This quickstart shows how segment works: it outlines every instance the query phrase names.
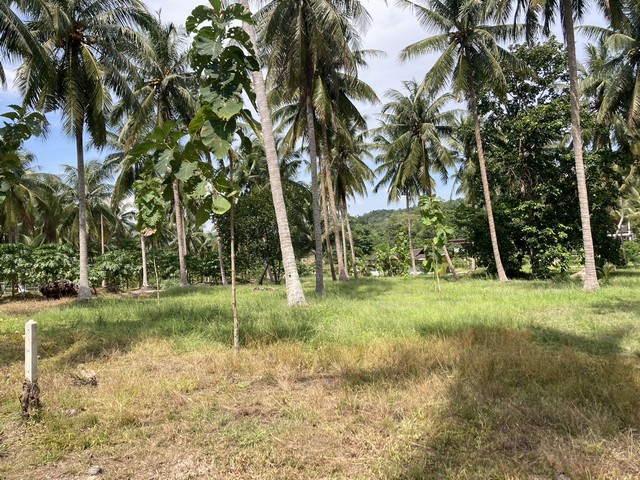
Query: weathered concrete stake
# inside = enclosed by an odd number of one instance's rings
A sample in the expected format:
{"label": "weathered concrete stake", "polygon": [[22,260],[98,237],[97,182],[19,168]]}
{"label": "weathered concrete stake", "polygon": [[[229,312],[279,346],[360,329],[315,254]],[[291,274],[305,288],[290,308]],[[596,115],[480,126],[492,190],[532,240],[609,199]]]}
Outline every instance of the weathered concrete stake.
{"label": "weathered concrete stake", "polygon": [[23,417],[27,417],[41,406],[39,399],[40,391],[38,385],[37,352],[38,348],[37,327],[37,322],[30,320],[25,324],[25,380],[23,386],[23,392],[20,401],[22,409],[22,413]]}

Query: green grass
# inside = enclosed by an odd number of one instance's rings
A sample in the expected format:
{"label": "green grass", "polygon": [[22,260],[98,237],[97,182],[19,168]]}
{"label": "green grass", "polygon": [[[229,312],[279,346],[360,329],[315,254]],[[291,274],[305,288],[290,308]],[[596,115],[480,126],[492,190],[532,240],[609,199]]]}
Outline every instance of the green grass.
{"label": "green grass", "polygon": [[[103,298],[86,304],[6,303],[0,306],[0,426],[0,478],[65,478],[84,473],[88,456],[105,464],[106,478],[435,478],[549,478],[563,470],[573,478],[640,478],[640,299],[640,271],[617,272],[599,292],[585,293],[576,282],[511,282],[505,285],[484,278],[444,283],[438,294],[431,278],[368,279],[330,286],[326,297],[315,299],[308,284],[309,308],[286,309],[285,289],[257,290],[249,286],[238,289],[243,354],[235,358],[229,348],[232,336],[229,288],[176,288],[163,293],[159,305],[154,298]],[[39,322],[43,411],[38,418],[24,423],[19,420],[16,398],[21,386],[24,322],[31,317]],[[98,372],[98,388],[74,387],[69,377],[81,364]]]}

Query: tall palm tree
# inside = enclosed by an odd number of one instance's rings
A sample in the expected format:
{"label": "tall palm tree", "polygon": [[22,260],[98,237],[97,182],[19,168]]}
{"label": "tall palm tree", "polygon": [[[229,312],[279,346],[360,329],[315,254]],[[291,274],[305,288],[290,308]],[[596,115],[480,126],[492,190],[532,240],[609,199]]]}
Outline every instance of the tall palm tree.
{"label": "tall palm tree", "polygon": [[[144,34],[151,49],[137,56],[138,70],[133,78],[134,86],[134,102],[124,101],[114,108],[113,121],[120,121],[126,116],[120,135],[119,141],[125,145],[125,150],[156,126],[160,126],[171,120],[189,121],[195,113],[196,107],[193,78],[188,67],[187,48],[188,37],[185,31],[171,23],[163,24],[159,15],[145,25]],[[176,179],[172,185],[180,270],[181,285],[188,285],[188,279],[185,260],[186,250],[186,230],[184,226],[185,221],[180,194],[180,183]]]}
{"label": "tall palm tree", "polygon": [[[586,12],[587,4],[586,0],[518,0],[518,7],[526,9],[529,38],[538,27],[538,17],[542,16],[543,32],[548,35],[557,13],[560,17],[567,51],[570,85],[571,116],[572,120],[571,131],[574,153],[575,165],[585,261],[585,276],[583,286],[585,290],[595,290],[599,288],[596,269],[594,248],[591,227],[588,193],[583,156],[583,145],[582,130],[580,118],[580,104],[578,70],[574,26],[576,20],[580,20]],[[598,4],[605,12],[615,28],[620,24],[622,17],[622,2],[618,0],[599,0]]]}
{"label": "tall palm tree", "polygon": [[500,282],[508,281],[501,259],[493,214],[489,184],[487,176],[478,108],[478,96],[482,89],[491,89],[499,93],[506,83],[501,65],[508,63],[516,64],[516,60],[508,51],[498,45],[498,41],[508,39],[517,30],[500,23],[508,9],[508,2],[504,0],[489,0],[485,1],[469,0],[402,0],[403,4],[410,7],[416,14],[422,25],[438,33],[406,47],[401,53],[401,58],[405,60],[427,53],[442,51],[441,55],[426,75],[422,87],[428,92],[438,92],[450,81],[455,95],[464,94],[467,98],[470,110],[474,120],[476,144],[493,252]]}
{"label": "tall palm tree", "polygon": [[78,300],[87,300],[92,296],[89,284],[86,221],[86,203],[84,153],[86,130],[96,146],[103,146],[106,142],[106,115],[112,104],[112,94],[125,97],[130,96],[126,73],[132,70],[131,55],[144,46],[135,28],[148,21],[148,12],[141,0],[108,0],[97,2],[90,0],[79,0],[72,2],[57,0],[46,1],[36,0],[19,5],[35,38],[49,53],[48,63],[51,67],[52,75],[40,75],[42,68],[37,57],[27,57],[18,71],[18,83],[23,95],[25,104],[46,111],[61,110],[65,131],[75,139],[78,175],[78,188],[80,275]]}
{"label": "tall palm tree", "polygon": [[[354,63],[354,68],[345,69],[341,57],[328,58],[321,64],[316,72],[316,87],[314,95],[314,101],[318,118],[318,127],[321,134],[323,184],[326,188],[327,195],[331,212],[338,262],[339,277],[341,281],[348,280],[345,246],[345,240],[339,229],[336,193],[334,186],[334,167],[335,157],[334,152],[344,138],[339,132],[349,128],[350,123],[362,129],[366,129],[366,121],[354,103],[356,100],[373,104],[378,103],[379,99],[373,89],[358,77],[356,68],[366,66],[366,56],[378,53],[374,51],[353,50],[349,53]],[[353,46],[359,45],[358,38],[353,38]],[[358,32],[348,32],[354,35]]]}
{"label": "tall palm tree", "polygon": [[[265,149],[273,202],[275,211],[286,282],[288,306],[306,305],[306,301],[300,280],[292,241],[280,174],[278,158],[270,110],[268,105],[267,92],[261,70],[252,73],[254,90],[256,95],[256,101],[262,126],[262,138]],[[245,29],[250,37],[255,49],[259,50],[258,40],[253,25],[244,24]],[[240,3],[250,12],[250,8],[248,0],[241,0]]]}
{"label": "tall palm tree", "polygon": [[338,138],[334,147],[333,164],[334,175],[336,179],[335,189],[336,197],[342,218],[346,224],[351,256],[354,278],[358,280],[358,270],[348,212],[348,199],[354,199],[358,196],[367,196],[367,183],[373,181],[376,176],[364,159],[373,159],[372,149],[373,144],[367,140],[366,131],[360,129],[353,123],[347,128],[342,128],[337,132]]}
{"label": "tall palm tree", "polygon": [[0,225],[6,238],[14,242],[18,242],[21,234],[34,232],[36,224],[42,223],[37,213],[47,206],[50,200],[50,194],[51,190],[46,180],[46,175],[39,174],[32,165],[34,157],[26,152],[18,152],[19,163],[12,167],[14,177],[20,181],[11,182],[8,188],[3,191],[4,200],[0,202]]}
{"label": "tall palm tree", "polygon": [[[86,216],[86,223],[88,243],[100,244],[100,249],[103,253],[110,238],[115,235],[121,237],[125,234],[125,230],[117,215],[117,210],[112,207],[113,186],[112,181],[112,166],[97,160],[91,160],[85,164]],[[61,224],[63,231],[71,232],[68,236],[70,239],[77,235],[79,227],[79,219],[78,210],[74,207],[77,203],[77,184],[79,176],[77,168],[69,165],[65,165],[62,177],[63,183],[62,197],[66,203]]]}
{"label": "tall palm tree", "polygon": [[348,71],[354,71],[357,61],[351,53],[357,49],[355,27],[367,23],[369,16],[359,0],[311,0],[304,2],[296,0],[272,0],[259,11],[257,16],[261,39],[260,45],[265,51],[266,64],[268,68],[267,81],[285,98],[298,98],[300,110],[306,113],[306,137],[309,147],[314,216],[315,256],[316,262],[316,294],[324,294],[322,242],[320,221],[318,169],[318,154],[316,128],[316,111],[313,98],[316,80],[316,72],[325,62],[334,62],[336,57],[340,58],[343,68]]}
{"label": "tall palm tree", "polygon": [[388,187],[388,201],[398,201],[401,195],[406,197],[407,220],[409,247],[413,271],[417,271],[413,252],[411,204],[420,195],[431,195],[434,183],[432,172],[440,175],[442,180],[447,180],[449,170],[453,165],[453,159],[443,140],[451,134],[451,126],[454,120],[454,112],[442,111],[446,103],[453,99],[449,94],[435,98],[425,93],[416,81],[408,81],[403,84],[407,94],[393,89],[386,93],[391,101],[384,105],[380,114],[381,126],[375,130],[376,134],[375,140],[382,152],[375,158],[379,166],[376,172],[382,175],[374,190],[378,191],[383,187]]}

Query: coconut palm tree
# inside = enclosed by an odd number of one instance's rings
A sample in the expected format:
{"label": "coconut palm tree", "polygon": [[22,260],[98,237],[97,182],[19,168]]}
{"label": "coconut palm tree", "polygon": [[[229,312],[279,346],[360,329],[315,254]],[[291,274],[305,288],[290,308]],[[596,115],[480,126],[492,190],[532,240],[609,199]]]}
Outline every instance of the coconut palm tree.
{"label": "coconut palm tree", "polygon": [[[367,84],[352,73],[343,69],[339,58],[328,59],[319,66],[315,73],[315,90],[313,95],[316,123],[315,130],[319,132],[320,160],[320,195],[325,234],[325,239],[333,280],[336,280],[330,236],[330,216],[333,223],[333,231],[336,247],[340,280],[348,280],[344,249],[342,245],[338,219],[339,211],[334,184],[334,175],[336,171],[333,167],[335,150],[346,137],[338,132],[354,127],[366,130],[366,120],[355,104],[356,101],[373,104],[379,101],[375,91]],[[283,96],[281,91],[273,91],[270,98],[279,108],[274,112],[274,116],[279,122],[279,130],[283,131],[283,144],[287,150],[293,149],[306,130],[307,117],[297,97],[292,98]],[[365,57],[378,52],[357,50],[352,52],[356,67],[366,66]]]}
{"label": "coconut palm tree", "polygon": [[376,134],[374,140],[382,151],[375,159],[379,166],[376,171],[381,177],[373,191],[378,191],[384,187],[388,187],[388,201],[397,201],[402,196],[406,197],[407,220],[410,256],[412,261],[412,270],[416,271],[415,259],[413,254],[412,221],[410,210],[411,202],[421,195],[432,195],[434,180],[431,173],[439,174],[442,180],[446,181],[449,169],[453,167],[453,156],[442,140],[451,135],[451,126],[454,120],[454,112],[442,111],[447,102],[453,100],[449,94],[435,98],[425,93],[416,81],[408,81],[403,83],[407,94],[392,89],[385,94],[390,100],[382,109],[380,116],[381,126],[375,130]]}
{"label": "coconut palm tree", "polygon": [[[87,235],[88,243],[100,244],[100,252],[104,253],[110,238],[115,235],[122,237],[126,232],[117,215],[117,209],[112,208],[112,196],[113,192],[112,175],[112,167],[109,163],[94,159],[85,164],[86,215]],[[76,236],[79,228],[79,219],[78,210],[74,208],[77,203],[77,184],[79,176],[77,168],[70,165],[64,165],[61,196],[65,205],[61,225],[63,232],[68,232],[67,237],[71,239]]]}
{"label": "coconut palm tree", "polygon": [[[340,58],[337,56],[322,63],[316,73],[316,90],[314,96],[314,101],[318,118],[318,129],[321,133],[321,137],[323,192],[325,187],[333,223],[333,231],[335,239],[338,263],[339,279],[343,281],[348,279],[346,256],[345,240],[339,229],[338,216],[339,212],[334,185],[334,171],[333,164],[335,160],[334,152],[344,138],[339,132],[349,128],[350,123],[362,129],[366,129],[366,121],[354,103],[355,100],[372,104],[377,104],[379,100],[374,90],[367,84],[356,76],[357,71],[345,71]],[[366,66],[366,56],[378,53],[371,51],[355,50],[350,53],[357,68]]]}
{"label": "coconut palm tree", "polygon": [[87,300],[92,296],[89,284],[86,218],[85,168],[84,163],[85,133],[88,133],[95,145],[104,146],[106,142],[106,127],[107,113],[112,105],[112,96],[131,97],[126,74],[132,70],[131,55],[145,46],[135,28],[148,22],[149,15],[141,0],[108,0],[97,2],[90,0],[80,0],[69,2],[60,0],[44,1],[20,2],[20,7],[35,38],[48,52],[52,75],[41,75],[42,68],[37,57],[26,57],[18,72],[18,83],[26,105],[45,111],[61,111],[65,131],[75,139],[78,176],[78,189],[80,276],[78,300]]}
{"label": "coconut palm tree", "polygon": [[[262,126],[262,138],[266,154],[269,178],[278,228],[280,245],[285,273],[288,306],[306,305],[306,301],[299,277],[289,224],[280,175],[278,157],[270,110],[268,104],[266,87],[261,70],[252,73],[254,90],[256,95],[256,101]],[[245,23],[245,29],[250,37],[256,51],[260,50],[254,26]],[[241,0],[240,3],[250,12],[249,0]]]}
{"label": "coconut palm tree", "polygon": [[13,242],[18,242],[21,234],[33,233],[37,224],[41,223],[38,213],[50,203],[50,187],[46,180],[47,176],[39,173],[33,165],[34,156],[24,152],[18,152],[19,163],[11,167],[13,171],[13,177],[19,181],[11,182],[3,192],[3,199],[0,203],[0,224],[5,238]]}
{"label": "coconut palm tree", "polygon": [[367,193],[367,184],[375,179],[374,173],[364,159],[373,159],[372,149],[373,145],[367,138],[367,132],[359,129],[353,122],[348,129],[342,128],[336,133],[338,137],[335,143],[332,168],[336,179],[335,186],[335,194],[342,218],[346,225],[351,255],[354,279],[358,279],[358,270],[348,212],[348,200],[360,196],[365,197]]}
{"label": "coconut palm tree", "polygon": [[298,98],[299,110],[306,113],[306,138],[309,148],[314,215],[315,256],[316,262],[316,294],[324,294],[322,242],[321,233],[318,170],[318,154],[316,130],[316,110],[313,97],[315,91],[316,73],[324,62],[332,62],[338,57],[345,71],[354,71],[357,62],[351,52],[358,49],[355,27],[366,24],[369,17],[359,0],[311,0],[304,2],[296,0],[271,0],[257,13],[260,46],[264,51],[265,64],[268,68],[267,81],[282,99]]}
{"label": "coconut palm tree", "polygon": [[[583,156],[583,145],[582,130],[580,118],[580,104],[578,68],[574,27],[576,20],[580,20],[586,12],[587,2],[582,0],[517,0],[518,7],[526,10],[528,37],[532,37],[532,33],[539,28],[538,18],[542,16],[542,29],[547,36],[558,12],[561,22],[567,51],[570,86],[571,116],[572,120],[571,131],[574,153],[575,165],[585,261],[585,274],[583,286],[585,290],[595,290],[599,288],[595,260],[594,248],[592,235],[588,194]],[[623,18],[622,9],[622,2],[618,0],[599,0],[598,3],[615,28],[619,26]]]}
{"label": "coconut palm tree", "polygon": [[506,83],[501,66],[508,62],[516,65],[516,59],[505,49],[498,45],[498,41],[505,40],[521,29],[501,24],[509,10],[509,3],[505,0],[489,0],[480,2],[476,0],[403,0],[402,3],[413,10],[422,24],[436,34],[406,47],[401,53],[401,59],[406,60],[428,53],[442,52],[423,80],[422,88],[429,92],[439,92],[448,82],[452,84],[454,95],[463,95],[467,98],[474,121],[477,151],[493,251],[499,278],[502,283],[508,281],[500,256],[493,214],[490,191],[486,170],[483,144],[477,103],[479,93],[484,89],[491,89],[500,94]]}
{"label": "coconut palm tree", "polygon": [[[186,45],[189,39],[184,29],[171,23],[163,24],[159,15],[144,26],[144,35],[151,50],[141,52],[137,59],[138,69],[132,78],[134,85],[134,101],[123,101],[115,107],[112,118],[114,122],[124,121],[119,137],[119,142],[123,144],[126,150],[156,126],[160,126],[171,120],[178,120],[187,122],[194,116],[196,108],[195,91],[195,83],[189,70]],[[185,259],[186,251],[186,230],[184,226],[185,217],[181,200],[179,183],[176,179],[172,185],[180,272],[181,286],[189,285]],[[121,171],[130,178],[127,167]]]}

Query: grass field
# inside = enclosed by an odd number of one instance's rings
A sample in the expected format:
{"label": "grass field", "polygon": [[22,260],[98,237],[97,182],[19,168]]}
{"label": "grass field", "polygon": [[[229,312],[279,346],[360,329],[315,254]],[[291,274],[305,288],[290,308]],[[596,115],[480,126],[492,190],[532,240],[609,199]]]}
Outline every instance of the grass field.
{"label": "grass field", "polygon": [[[309,308],[288,310],[283,288],[260,290],[248,285],[238,291],[243,350],[236,358],[232,352],[230,291],[223,287],[176,289],[162,293],[161,299],[113,297],[98,299],[86,305],[38,301],[0,303],[0,479],[86,479],[89,466],[101,465],[104,479],[355,478],[422,479],[552,479],[559,471],[575,479],[639,479],[640,471],[640,271],[619,271],[597,293],[585,293],[573,282],[512,282],[506,285],[483,279],[446,282],[438,294],[431,278],[368,279],[331,286],[325,298],[315,299],[308,288]],[[20,420],[18,398],[23,382],[23,327],[30,317],[38,321],[41,339],[40,383],[43,407],[36,419]],[[83,368],[97,371],[98,387],[78,386],[72,379]]]}

